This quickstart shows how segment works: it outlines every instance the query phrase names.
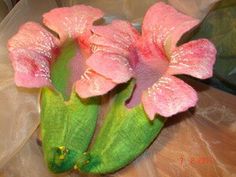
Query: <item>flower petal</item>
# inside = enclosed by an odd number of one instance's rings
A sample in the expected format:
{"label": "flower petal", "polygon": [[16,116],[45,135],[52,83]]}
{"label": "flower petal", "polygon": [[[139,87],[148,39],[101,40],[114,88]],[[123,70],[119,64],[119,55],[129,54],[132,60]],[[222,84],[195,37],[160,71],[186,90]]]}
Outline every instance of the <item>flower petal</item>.
{"label": "flower petal", "polygon": [[171,44],[167,45],[175,46],[181,36],[187,31],[199,23],[199,20],[193,18],[189,16],[187,16],[179,12],[172,7],[162,2],[159,2],[150,7],[146,14],[144,18],[142,29],[142,35],[152,39],[163,51],[164,53],[167,38],[170,34],[171,36]]}
{"label": "flower petal", "polygon": [[201,39],[193,41],[192,41],[185,44],[181,46],[176,48],[172,54],[170,60],[169,69],[168,67],[167,73],[171,75],[178,74],[186,74],[201,79],[205,79],[211,77],[213,73],[213,64],[215,63],[216,55],[216,50],[214,46],[211,42],[206,39]]}
{"label": "flower petal", "polygon": [[103,16],[103,12],[99,9],[88,6],[82,5],[77,5],[70,7],[66,7],[54,9],[49,12],[44,14],[43,17],[43,22],[47,27],[56,32],[57,32],[61,40],[61,41],[65,41],[68,37],[71,38],[75,38],[79,37],[79,41],[83,43],[87,44],[87,41],[91,34],[90,30],[94,21],[102,17]]}
{"label": "flower petal", "polygon": [[170,56],[173,51],[176,47],[178,42],[183,35],[185,33],[190,30],[195,26],[198,24],[199,24],[199,20],[191,20],[193,21],[188,21],[177,27],[176,28],[176,29],[167,36],[165,41],[164,44],[165,51],[167,54],[167,56]]}
{"label": "flower petal", "polygon": [[50,69],[49,71],[50,66],[49,61],[44,57],[33,51],[25,49],[14,49],[10,54],[10,58],[12,59],[12,63],[15,71],[15,82],[17,86],[27,87],[31,88],[34,87],[38,88],[43,86],[47,86],[51,84],[50,79]]}
{"label": "flower petal", "polygon": [[120,55],[116,54],[108,53],[100,51],[95,53],[89,58],[88,58],[87,62],[86,62],[89,67],[94,70],[98,73],[110,79],[114,82],[117,83],[121,83],[126,82],[131,78],[133,74],[133,70],[130,66],[128,60],[124,57]]}
{"label": "flower petal", "polygon": [[165,75],[165,76],[161,77],[154,85],[143,93],[142,97],[142,101],[145,111],[148,115],[150,119],[154,119],[155,115],[155,114],[159,114],[165,117],[169,117],[179,112],[181,112],[185,111],[189,108],[195,106],[195,105],[197,101],[197,95],[195,91],[192,87],[191,87],[181,80],[173,76],[169,76]]}
{"label": "flower petal", "polygon": [[59,40],[51,34],[37,23],[29,22],[21,26],[21,27],[18,33],[14,36],[8,41],[8,45],[9,55],[13,65],[15,72],[15,81],[18,86],[29,87],[41,87],[46,85],[50,85],[50,73],[49,68],[53,58],[58,52]]}
{"label": "flower petal", "polygon": [[22,48],[34,51],[43,56],[47,58],[53,58],[53,57],[57,52],[59,44],[60,46],[59,40],[46,30],[40,25],[36,23],[32,22],[28,22],[23,25],[20,28],[17,34],[12,37],[8,42],[8,49],[10,52],[16,49]]}
{"label": "flower petal", "polygon": [[136,51],[134,46],[139,37],[137,31],[128,22],[119,20],[115,20],[111,24],[104,26],[97,26],[92,29],[94,34],[91,36],[90,41],[92,48],[93,55],[87,60],[87,64],[96,72],[110,79],[116,83],[120,83],[127,82],[131,78],[133,74],[133,70],[131,69],[131,65],[135,62],[136,58]]}
{"label": "flower petal", "polygon": [[84,74],[85,75],[81,76],[81,79],[76,82],[76,87],[75,85],[76,91],[80,97],[85,98],[91,97],[94,96],[102,95],[106,93],[116,86],[116,84],[109,79],[106,78],[91,70],[92,69],[87,69]]}
{"label": "flower petal", "polygon": [[92,50],[94,53],[98,51],[102,51],[107,52],[114,53],[127,57],[131,55],[133,51],[135,42],[138,40],[139,36],[137,31],[131,26],[129,22],[118,20],[114,20],[111,24],[104,26],[99,26],[93,27],[92,31],[93,31],[94,35],[90,38],[90,41],[92,45]]}

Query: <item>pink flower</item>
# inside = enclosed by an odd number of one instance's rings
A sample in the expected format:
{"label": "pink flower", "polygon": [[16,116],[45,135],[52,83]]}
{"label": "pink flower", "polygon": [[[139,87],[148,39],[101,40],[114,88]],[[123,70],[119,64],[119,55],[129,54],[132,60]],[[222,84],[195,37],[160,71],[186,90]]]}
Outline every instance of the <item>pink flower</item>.
{"label": "pink flower", "polygon": [[136,85],[132,96],[127,105],[128,107],[132,107],[142,102],[144,108],[150,119],[154,118],[155,114],[159,114],[166,117],[169,117],[179,112],[184,111],[196,104],[197,100],[197,94],[191,87],[173,75],[182,74],[186,74],[201,79],[212,77],[212,68],[215,61],[216,50],[212,43],[205,39],[200,39],[178,46],[177,43],[183,34],[198,24],[199,20],[193,18],[182,14],[178,12],[170,6],[160,2],[152,6],[148,11],[144,18],[142,30],[142,37],[127,21],[113,21],[113,23],[105,26],[93,26],[93,22],[102,17],[103,13],[98,9],[81,5],[55,9],[43,15],[43,21],[46,26],[59,35],[59,39],[47,30],[37,23],[29,22],[23,25],[17,34],[10,39],[8,45],[10,56],[15,72],[15,81],[18,86],[29,87],[35,87],[52,86],[50,75],[50,69],[60,52],[60,48],[65,41],[70,38],[76,41],[79,47],[76,55],[70,64],[70,68],[72,72],[70,83],[75,83],[77,94],[83,98],[105,94],[119,83],[124,83],[132,78],[136,78]]}
{"label": "pink flower", "polygon": [[95,21],[103,16],[103,12],[98,9],[92,7],[81,5],[61,8],[54,9],[43,15],[43,21],[44,25],[53,31],[58,34],[59,38],[39,24],[33,22],[29,22],[21,26],[17,34],[9,40],[8,45],[9,54],[15,73],[15,82],[17,86],[26,87],[35,87],[52,86],[50,75],[50,69],[60,53],[60,49],[62,45],[66,40],[71,39],[75,40],[78,45],[77,53],[70,64],[71,73],[71,80],[72,84],[75,82],[82,82],[83,78],[89,78],[89,87],[86,88],[88,93],[92,90],[93,95],[98,95],[103,94],[114,87],[115,85],[112,81],[95,72],[86,66],[85,61],[91,54],[92,56],[89,40],[88,40],[91,35],[91,30],[94,21]]}
{"label": "pink flower", "polygon": [[[212,76],[212,68],[215,61],[216,50],[213,44],[206,39],[201,39],[189,42],[177,47],[177,43],[183,34],[191,29],[199,23],[199,20],[193,18],[182,14],[167,4],[160,2],[152,6],[145,15],[142,28],[142,37],[128,22],[122,21],[113,21],[113,23],[105,26],[97,26],[92,28],[93,35],[89,39],[92,46],[93,55],[89,57],[86,64],[96,72],[111,80],[116,84],[126,82],[132,77],[136,79],[136,85],[132,96],[127,105],[128,107],[132,107],[142,102],[145,111],[150,119],[154,119],[155,114],[159,114],[165,117],[169,117],[175,114],[186,110],[191,107],[195,106],[197,101],[197,95],[193,88],[173,75],[186,74],[201,79],[205,79]],[[78,90],[79,96],[84,97],[93,96],[93,93],[86,92],[85,85],[83,93]]]}

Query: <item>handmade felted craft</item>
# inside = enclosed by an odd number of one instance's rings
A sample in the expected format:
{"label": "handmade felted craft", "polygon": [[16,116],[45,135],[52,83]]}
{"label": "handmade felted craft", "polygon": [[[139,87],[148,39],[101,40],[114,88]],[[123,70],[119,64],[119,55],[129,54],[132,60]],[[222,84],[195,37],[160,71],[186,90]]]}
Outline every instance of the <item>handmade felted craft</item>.
{"label": "handmade felted craft", "polygon": [[[103,17],[103,13],[98,9],[83,5],[54,9],[43,15],[43,22],[46,28],[32,21],[22,25],[17,34],[10,39],[8,44],[9,54],[15,73],[15,81],[17,86],[26,87],[43,87],[41,93],[41,122],[42,140],[45,159],[50,170],[56,173],[64,172],[73,169],[88,173],[101,174],[114,172],[131,162],[141,154],[154,140],[163,126],[166,118],[196,105],[197,95],[193,88],[185,83],[174,75],[185,74],[201,79],[212,77],[212,68],[215,61],[216,50],[213,44],[206,39],[200,39],[178,46],[177,44],[182,35],[198,24],[198,20],[180,13],[165,3],[156,3],[149,9],[144,18],[141,35],[128,21],[114,20],[111,24],[94,26],[93,22]],[[112,90],[111,105],[104,115],[104,122],[91,144],[101,104],[101,96]]]}

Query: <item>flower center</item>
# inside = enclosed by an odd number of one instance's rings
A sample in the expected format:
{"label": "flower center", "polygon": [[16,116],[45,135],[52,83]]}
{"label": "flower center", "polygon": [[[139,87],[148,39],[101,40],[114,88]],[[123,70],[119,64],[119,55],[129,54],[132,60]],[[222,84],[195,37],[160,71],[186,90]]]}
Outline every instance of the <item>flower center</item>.
{"label": "flower center", "polygon": [[140,103],[142,94],[142,92],[150,87],[162,77],[166,71],[168,67],[169,62],[168,59],[162,51],[156,46],[152,43],[145,44],[147,45],[142,45],[142,46],[138,44],[138,52],[139,50],[137,57],[138,62],[134,68],[135,73],[136,85],[131,98],[127,103],[127,108],[131,108],[135,106]]}
{"label": "flower center", "polygon": [[68,40],[70,41],[65,42],[61,49],[61,51],[54,62],[51,67],[51,77],[52,83],[56,90],[60,92],[63,96],[65,100],[69,100],[68,99],[71,93],[74,82],[78,80],[84,72],[86,69],[85,59],[89,56],[89,52],[72,40]]}

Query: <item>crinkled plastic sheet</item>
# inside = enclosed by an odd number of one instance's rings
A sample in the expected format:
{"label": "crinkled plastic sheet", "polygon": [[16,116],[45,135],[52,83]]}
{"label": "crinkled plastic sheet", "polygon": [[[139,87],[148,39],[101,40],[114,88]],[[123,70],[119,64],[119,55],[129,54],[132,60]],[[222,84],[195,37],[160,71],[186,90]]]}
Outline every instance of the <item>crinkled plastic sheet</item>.
{"label": "crinkled plastic sheet", "polygon": [[8,10],[7,6],[3,0],[0,0],[0,23],[1,21],[5,16],[8,12]]}
{"label": "crinkled plastic sheet", "polygon": [[[236,176],[236,108],[236,97],[194,81],[190,80],[190,84],[199,91],[199,101],[196,108],[173,117],[169,119],[165,127],[159,136],[146,152],[131,164],[117,173],[106,176],[139,177],[193,177],[215,177],[219,176],[232,177]],[[79,175],[75,173],[68,173],[60,175],[54,175],[49,172],[44,162],[41,148],[36,141],[39,131],[35,131],[39,123],[39,117],[37,104],[38,90],[32,90],[20,88],[16,88],[13,81],[13,72],[7,56],[6,42],[17,30],[19,25],[29,20],[40,21],[41,14],[59,5],[68,6],[77,3],[84,3],[103,9],[106,13],[106,18],[108,21],[114,18],[128,19],[135,25],[139,27],[146,10],[155,0],[138,1],[134,0],[99,0],[57,1],[57,5],[53,0],[21,0],[18,4],[4,20],[0,25],[0,134],[0,177],[53,177],[57,176],[61,177],[88,176],[92,175]],[[180,10],[188,14],[202,19],[210,7],[217,0],[169,0],[170,3]]]}
{"label": "crinkled plastic sheet", "polygon": [[[150,6],[158,1],[162,1],[160,0],[59,0],[57,1],[59,6],[70,6],[78,3],[91,5],[99,8],[103,10],[107,13],[108,16],[113,16],[126,19],[130,21],[138,21],[142,19],[145,13]],[[197,18],[203,18],[206,14],[208,10],[214,3],[218,1],[219,0],[161,0],[168,3],[172,5],[177,9],[187,14]]]}

